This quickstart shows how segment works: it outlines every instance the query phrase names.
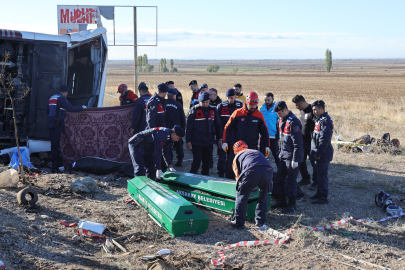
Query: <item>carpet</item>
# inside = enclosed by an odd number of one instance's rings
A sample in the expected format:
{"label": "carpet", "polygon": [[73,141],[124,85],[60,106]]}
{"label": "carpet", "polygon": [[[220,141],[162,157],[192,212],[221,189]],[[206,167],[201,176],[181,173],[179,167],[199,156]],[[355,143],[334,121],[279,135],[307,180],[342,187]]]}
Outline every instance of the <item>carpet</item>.
{"label": "carpet", "polygon": [[131,123],[134,104],[122,106],[101,108],[93,108],[85,110],[81,112],[67,112],[65,120],[65,130],[62,134],[61,141],[61,153],[63,158],[64,166],[69,166],[74,162],[80,158],[89,156],[102,158],[120,162],[131,163],[131,160],[128,148],[128,139],[132,136],[130,133]]}

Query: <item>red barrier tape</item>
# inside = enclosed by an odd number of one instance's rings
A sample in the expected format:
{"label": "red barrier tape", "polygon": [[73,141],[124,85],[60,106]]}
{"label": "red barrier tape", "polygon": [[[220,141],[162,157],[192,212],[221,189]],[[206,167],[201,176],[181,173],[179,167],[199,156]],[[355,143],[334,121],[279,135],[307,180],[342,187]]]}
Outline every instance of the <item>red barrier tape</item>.
{"label": "red barrier tape", "polygon": [[77,226],[77,223],[68,223],[60,221],[61,224],[67,227],[73,227]]}
{"label": "red barrier tape", "polygon": [[[275,240],[255,241],[244,241],[227,246],[221,248],[218,252],[220,259],[216,260],[211,260],[211,262],[214,266],[221,265],[225,262],[226,257],[223,252],[225,250],[231,249],[235,247],[242,246],[264,245],[267,244],[286,244],[290,238],[290,232],[300,229],[298,228],[294,228],[292,229],[287,229],[285,233],[284,237]],[[367,219],[355,219],[352,217],[343,219],[334,224],[328,226],[316,227],[308,227],[303,229],[316,231],[325,230],[340,226],[350,221],[351,220],[360,223],[365,223],[367,222],[372,223],[376,223],[383,222],[395,218],[399,218],[405,215],[404,211],[399,213],[392,216],[388,216],[376,221],[371,220]]]}

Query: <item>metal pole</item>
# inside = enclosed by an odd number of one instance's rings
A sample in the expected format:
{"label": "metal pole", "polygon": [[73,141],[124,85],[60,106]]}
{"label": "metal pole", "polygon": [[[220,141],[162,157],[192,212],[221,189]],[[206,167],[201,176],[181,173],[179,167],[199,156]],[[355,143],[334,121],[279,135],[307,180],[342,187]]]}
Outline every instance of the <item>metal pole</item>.
{"label": "metal pole", "polygon": [[134,7],[133,15],[134,25],[134,82],[135,86],[134,87],[134,91],[139,95],[137,87],[138,83],[138,72],[137,53],[137,26],[136,11],[136,7]]}

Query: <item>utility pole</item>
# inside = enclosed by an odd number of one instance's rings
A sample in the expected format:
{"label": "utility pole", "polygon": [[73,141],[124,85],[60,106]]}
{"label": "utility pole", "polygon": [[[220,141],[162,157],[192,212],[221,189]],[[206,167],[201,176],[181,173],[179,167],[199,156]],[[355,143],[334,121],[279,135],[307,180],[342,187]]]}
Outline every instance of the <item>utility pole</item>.
{"label": "utility pole", "polygon": [[134,90],[138,95],[139,97],[138,87],[137,89],[138,81],[138,73],[137,48],[137,19],[136,14],[137,12],[136,7],[133,7],[133,11],[134,29],[134,76]]}

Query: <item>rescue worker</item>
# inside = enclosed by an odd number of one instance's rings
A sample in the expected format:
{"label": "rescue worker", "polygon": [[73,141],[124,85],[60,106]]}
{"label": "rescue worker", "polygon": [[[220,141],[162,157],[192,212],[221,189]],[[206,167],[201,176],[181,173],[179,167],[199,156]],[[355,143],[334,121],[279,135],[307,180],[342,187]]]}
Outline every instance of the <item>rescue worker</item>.
{"label": "rescue worker", "polygon": [[220,97],[218,96],[217,91],[215,88],[210,88],[208,92],[209,92],[210,102],[210,106],[212,106],[217,107],[221,102],[222,104],[222,101]]}
{"label": "rescue worker", "polygon": [[[298,184],[300,186],[310,185],[309,189],[313,191],[317,191],[317,185],[316,174],[314,172],[312,177],[313,178],[312,185],[311,182],[311,178],[308,172],[306,161],[310,154],[311,150],[311,145],[312,135],[315,125],[315,121],[314,123],[315,116],[313,113],[311,104],[308,104],[305,99],[302,95],[296,95],[292,100],[293,103],[295,103],[295,107],[300,110],[300,119],[302,126],[303,141],[304,151],[304,156],[303,161],[300,165],[300,171],[302,179]],[[310,162],[314,171],[314,161],[311,160]]]}
{"label": "rescue worker", "polygon": [[199,91],[200,89],[200,93],[208,92],[208,85],[205,83],[204,83],[200,86]]}
{"label": "rescue worker", "polygon": [[67,111],[72,112],[80,112],[88,108],[84,105],[80,107],[78,106],[74,106],[67,101],[66,97],[70,91],[69,87],[65,85],[61,85],[60,88],[59,93],[54,95],[49,98],[47,111],[48,115],[47,122],[47,128],[49,129],[51,144],[51,150],[52,172],[55,173],[60,172],[58,165],[61,133],[64,129],[64,119]]}
{"label": "rescue worker", "polygon": [[148,90],[148,88],[144,82],[141,82],[138,87],[139,92],[140,96],[135,103],[135,106],[133,112],[131,124],[131,134],[134,135],[146,129],[146,107],[150,97]]}
{"label": "rescue worker", "polygon": [[[234,89],[228,89],[226,93],[227,101],[224,101],[217,106],[217,110],[220,117],[223,130],[234,111],[243,107],[242,103],[236,100],[236,94]],[[222,147],[218,147],[218,159],[217,168],[219,177],[225,177],[227,166],[227,157],[231,151],[227,153],[223,150]]]}
{"label": "rescue worker", "polygon": [[259,135],[261,135],[260,140],[260,150],[267,158],[270,152],[269,136],[266,124],[262,114],[257,110],[258,108],[259,99],[257,93],[252,91],[248,93],[245,105],[240,109],[234,111],[224,129],[222,149],[227,152],[229,147],[230,151],[228,158],[226,177],[232,179],[235,177],[232,169],[232,163],[234,158],[234,154],[232,150],[233,144],[237,141],[242,140],[247,144],[249,149],[253,149],[257,150],[258,148]]}
{"label": "rescue worker", "polygon": [[233,149],[235,155],[236,155],[233,161],[233,168],[237,183],[236,185],[237,191],[235,203],[235,220],[231,222],[231,227],[239,229],[243,229],[247,210],[247,205],[251,191],[257,187],[259,187],[260,191],[255,213],[255,220],[256,226],[261,227],[265,224],[269,193],[271,191],[272,187],[273,170],[266,157],[262,153],[257,150],[248,149],[248,145],[244,141],[239,141],[234,144]]}
{"label": "rescue worker", "polygon": [[314,170],[314,174],[316,174],[318,186],[316,194],[310,197],[313,201],[310,203],[315,204],[327,204],[328,202],[327,195],[328,197],[329,186],[328,171],[329,165],[333,158],[333,154],[334,150],[331,143],[334,127],[332,119],[325,110],[325,103],[321,100],[313,102],[312,107],[315,118],[315,128],[312,136],[311,147],[310,160],[314,161],[315,165]]}
{"label": "rescue worker", "polygon": [[128,88],[126,84],[123,84],[119,85],[117,93],[119,93],[121,94],[119,98],[120,104],[121,106],[130,104],[135,103],[138,98],[138,97],[132,90],[128,90]]}
{"label": "rescue worker", "polygon": [[157,127],[145,130],[136,134],[128,140],[128,145],[134,169],[134,177],[141,176],[145,176],[154,180],[155,178],[160,179],[163,174],[161,169],[162,153],[165,162],[171,172],[177,171],[173,167],[171,157],[169,153],[172,146],[172,143],[177,141],[185,135],[185,131],[182,127],[175,125],[172,130],[164,127]]}
{"label": "rescue worker", "polygon": [[262,113],[266,123],[269,134],[270,145],[270,149],[274,158],[274,159],[277,166],[278,168],[280,160],[279,157],[279,146],[277,138],[278,133],[277,130],[277,125],[278,117],[277,112],[274,111],[275,103],[273,94],[269,92],[265,94],[265,102],[260,110],[261,114]]}
{"label": "rescue worker", "polygon": [[246,98],[243,94],[242,91],[242,87],[240,83],[236,83],[234,86],[234,87],[236,94],[236,100],[242,103],[243,105],[246,104]]}
{"label": "rescue worker", "polygon": [[[181,126],[184,130],[186,125],[186,120],[184,111],[182,105],[176,101],[176,96],[168,92],[168,98],[166,102],[166,128],[172,128],[176,125]],[[177,157],[177,162],[174,166],[182,167],[182,162],[184,158],[183,141],[182,138],[178,141],[173,143],[173,147],[176,151]],[[171,157],[173,157],[173,153],[170,150]]]}
{"label": "rescue worker", "polygon": [[176,92],[176,96],[175,100],[183,106],[183,100],[181,92],[176,88],[174,86],[174,82],[172,81],[167,81],[166,83],[169,87],[170,88],[175,89],[177,93]]}
{"label": "rescue worker", "polygon": [[200,92],[198,85],[196,80],[192,80],[189,84],[190,90],[192,90],[193,93],[190,100],[190,108],[199,103],[198,99]]}
{"label": "rescue worker", "polygon": [[[274,179],[274,188],[278,196],[278,202],[270,207],[274,209],[279,208],[283,208],[282,213],[290,213],[296,211],[297,189],[297,178],[299,170],[299,164],[303,159],[303,145],[302,126],[299,120],[288,108],[284,101],[280,101],[275,104],[274,111],[278,113],[279,118],[277,127],[278,127],[280,147],[280,164]],[[289,200],[287,204],[286,196],[287,196]]]}
{"label": "rescue worker", "polygon": [[187,148],[193,152],[193,161],[191,167],[190,173],[197,173],[202,161],[202,168],[201,175],[209,175],[209,165],[211,158],[213,149],[213,145],[215,142],[215,138],[219,138],[217,143],[222,146],[222,141],[221,137],[222,133],[222,125],[216,108],[209,106],[209,93],[201,93],[199,97],[199,105],[196,105],[190,109],[187,119],[186,138]]}
{"label": "rescue worker", "polygon": [[162,127],[166,126],[166,118],[165,114],[166,106],[166,101],[165,99],[167,92],[171,92],[172,94],[176,94],[175,90],[170,88],[164,83],[160,83],[157,87],[159,93],[155,93],[148,101],[146,110],[147,114],[146,113],[147,128]]}

